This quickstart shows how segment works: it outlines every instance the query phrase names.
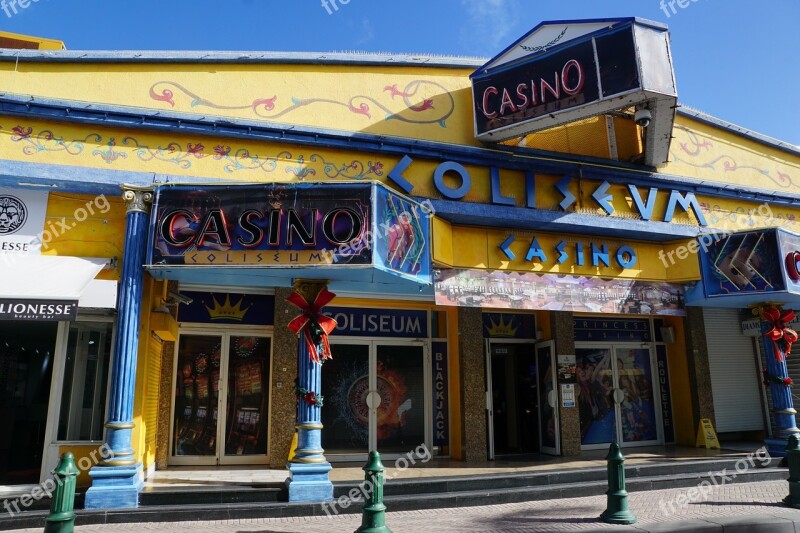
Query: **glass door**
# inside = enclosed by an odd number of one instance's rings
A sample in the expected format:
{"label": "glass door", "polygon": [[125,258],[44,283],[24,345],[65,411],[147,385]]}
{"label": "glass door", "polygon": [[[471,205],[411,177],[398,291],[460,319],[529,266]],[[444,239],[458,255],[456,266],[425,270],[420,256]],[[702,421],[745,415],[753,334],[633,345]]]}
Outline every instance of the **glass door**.
{"label": "glass door", "polygon": [[654,401],[658,396],[652,373],[653,365],[653,354],[651,348],[643,348],[639,345],[609,345],[605,346],[576,349],[577,384],[582,446],[588,449],[605,447],[613,441],[623,446],[656,445],[662,443],[660,413]]}
{"label": "glass door", "polygon": [[378,395],[374,398],[375,424],[374,448],[383,454],[405,454],[426,442],[426,415],[429,411],[426,407],[425,369],[429,367],[425,362],[425,350],[423,344],[377,344],[375,348],[376,363],[373,389]]}
{"label": "glass door", "polygon": [[539,427],[539,443],[541,452],[553,455],[560,455],[560,441],[558,407],[557,370],[555,356],[554,340],[536,344],[536,360],[539,398],[538,405]]}
{"label": "glass door", "polygon": [[354,459],[368,453],[370,443],[369,439],[372,413],[368,401],[372,389],[370,378],[370,359],[371,347],[369,342],[356,343],[352,342],[341,343],[332,342],[331,348],[333,357],[324,363],[322,371],[322,393],[324,404],[321,413],[323,427],[322,436],[322,446],[327,455],[353,456]]}
{"label": "glass door", "polygon": [[223,394],[224,400],[220,402],[226,414],[224,429],[224,452],[220,448],[220,464],[251,464],[266,461],[268,430],[271,339],[267,337],[250,335],[228,335],[227,340],[227,356],[225,360]]}
{"label": "glass door", "polygon": [[659,444],[661,423],[657,412],[655,400],[659,396],[655,393],[653,376],[652,354],[650,348],[630,347],[615,347],[617,383],[618,391],[616,395],[616,401],[620,419],[621,443],[631,445],[640,445]]}
{"label": "glass door", "polygon": [[[541,386],[549,381],[538,374],[543,369],[537,362],[537,353],[534,345],[528,342],[518,343],[511,341],[488,341],[487,358],[487,408],[489,436],[489,456],[491,460],[496,455],[528,454],[539,452],[542,439],[540,414]],[[549,362],[544,369],[552,374],[554,369]]]}
{"label": "glass door", "polygon": [[337,340],[332,342],[333,359],[325,362],[323,369],[322,388],[324,403],[322,414],[323,431],[322,442],[326,455],[335,456],[339,460],[363,460],[369,450],[376,450],[389,459],[405,454],[430,440],[427,429],[431,424],[428,407],[430,403],[427,386],[430,382],[429,358],[424,342],[352,341]]}
{"label": "glass door", "polygon": [[271,338],[262,336],[223,334],[181,333],[177,348],[171,443],[171,464],[200,465],[232,464],[241,463],[253,464],[266,462],[268,426],[269,381],[271,346]]}

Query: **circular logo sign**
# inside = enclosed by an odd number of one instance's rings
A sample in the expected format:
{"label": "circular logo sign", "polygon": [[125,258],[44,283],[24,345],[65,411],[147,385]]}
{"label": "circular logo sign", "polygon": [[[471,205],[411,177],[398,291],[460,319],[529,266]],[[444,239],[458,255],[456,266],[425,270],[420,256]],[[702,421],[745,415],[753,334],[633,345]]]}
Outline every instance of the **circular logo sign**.
{"label": "circular logo sign", "polygon": [[7,195],[0,195],[0,235],[9,235],[19,230],[24,224],[27,218],[27,210],[25,204],[16,197]]}

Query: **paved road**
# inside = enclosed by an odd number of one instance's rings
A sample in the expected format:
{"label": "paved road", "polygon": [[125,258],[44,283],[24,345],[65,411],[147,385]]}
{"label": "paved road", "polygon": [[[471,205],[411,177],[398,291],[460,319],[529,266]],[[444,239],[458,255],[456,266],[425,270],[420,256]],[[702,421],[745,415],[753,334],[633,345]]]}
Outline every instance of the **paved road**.
{"label": "paved road", "polygon": [[[605,509],[605,496],[570,500],[552,500],[478,507],[387,513],[387,524],[394,533],[454,533],[481,532],[525,533],[529,532],[607,530],[616,529],[597,521],[597,516]],[[707,487],[705,495],[696,489],[676,489],[653,491],[631,494],[629,501],[631,509],[638,517],[637,527],[644,529],[672,522],[704,518],[717,518],[753,515],[778,516],[800,521],[800,510],[789,509],[779,503],[788,492],[788,484],[784,481],[734,484],[724,485],[722,480],[717,480],[718,485]],[[335,515],[331,517],[240,520],[217,522],[197,522],[84,526],[76,528],[76,533],[109,533],[146,530],[150,531],[208,533],[325,533],[354,532],[360,525],[361,515]],[[39,533],[41,529],[20,530]],[[635,533],[635,528],[626,528]]]}

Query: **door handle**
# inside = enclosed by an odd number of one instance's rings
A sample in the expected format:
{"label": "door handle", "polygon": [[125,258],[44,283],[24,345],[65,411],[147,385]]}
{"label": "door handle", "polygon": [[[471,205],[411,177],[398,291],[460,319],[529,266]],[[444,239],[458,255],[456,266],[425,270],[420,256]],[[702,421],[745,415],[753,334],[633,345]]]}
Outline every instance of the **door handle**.
{"label": "door handle", "polygon": [[624,401],[625,397],[625,393],[622,389],[616,388],[618,389],[614,389],[613,396],[615,403],[620,404]]}
{"label": "door handle", "polygon": [[548,405],[552,408],[555,407],[556,402],[555,401],[555,390],[551,390],[550,392],[549,390],[547,397],[547,401]]}

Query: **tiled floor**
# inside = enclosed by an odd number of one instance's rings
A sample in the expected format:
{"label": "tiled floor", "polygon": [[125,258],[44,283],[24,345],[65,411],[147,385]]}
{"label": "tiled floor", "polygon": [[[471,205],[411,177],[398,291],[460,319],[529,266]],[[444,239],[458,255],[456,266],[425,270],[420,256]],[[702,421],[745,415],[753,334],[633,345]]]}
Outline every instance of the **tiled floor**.
{"label": "tiled floor", "polygon": [[[537,471],[579,469],[606,466],[606,450],[585,451],[580,458],[537,456],[472,463],[442,459],[434,459],[425,463],[418,456],[414,457],[417,464],[403,469],[405,463],[392,460],[383,460],[387,478],[412,479],[416,478],[462,476]],[[205,487],[214,486],[218,487],[283,483],[288,475],[288,471],[248,466],[244,467],[227,466],[223,467],[172,467],[167,470],[155,472],[145,483],[145,487],[188,486]],[[686,447],[662,447],[632,448],[624,450],[627,465],[696,460],[742,456],[761,447],[762,443],[736,443],[736,450],[710,450]],[[330,476],[331,481],[351,481],[363,479],[362,463],[334,463]]]}

